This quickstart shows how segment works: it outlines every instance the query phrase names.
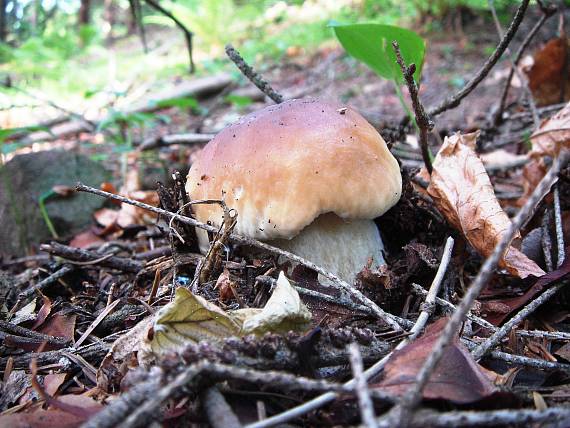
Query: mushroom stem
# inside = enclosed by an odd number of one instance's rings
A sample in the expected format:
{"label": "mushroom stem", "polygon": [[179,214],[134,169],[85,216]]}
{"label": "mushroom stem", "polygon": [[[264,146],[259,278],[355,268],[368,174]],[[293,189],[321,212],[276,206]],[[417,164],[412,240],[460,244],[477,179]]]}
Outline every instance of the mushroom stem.
{"label": "mushroom stem", "polygon": [[[354,283],[356,276],[367,264],[372,257],[372,268],[385,264],[383,254],[384,246],[378,229],[373,220],[355,220],[347,221],[330,212],[320,216],[291,240],[281,239],[270,241],[271,244],[300,256],[333,273],[348,283]],[[328,280],[319,276],[319,282],[327,284]]]}

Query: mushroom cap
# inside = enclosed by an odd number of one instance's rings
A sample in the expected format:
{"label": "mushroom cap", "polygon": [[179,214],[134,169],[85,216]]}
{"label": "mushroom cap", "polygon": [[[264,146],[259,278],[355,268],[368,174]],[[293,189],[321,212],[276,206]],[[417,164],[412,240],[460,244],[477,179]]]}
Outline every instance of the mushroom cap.
{"label": "mushroom cap", "polygon": [[[223,194],[227,206],[238,211],[237,233],[264,240],[293,237],[320,215],[331,212],[344,219],[371,219],[381,215],[399,200],[402,186],[399,167],[379,133],[356,111],[338,104],[312,99],[286,101],[250,114],[223,130],[203,148],[189,171],[186,189],[192,199],[221,199]],[[221,224],[223,213],[220,206],[208,204],[197,204],[192,206],[198,220],[216,225]]]}

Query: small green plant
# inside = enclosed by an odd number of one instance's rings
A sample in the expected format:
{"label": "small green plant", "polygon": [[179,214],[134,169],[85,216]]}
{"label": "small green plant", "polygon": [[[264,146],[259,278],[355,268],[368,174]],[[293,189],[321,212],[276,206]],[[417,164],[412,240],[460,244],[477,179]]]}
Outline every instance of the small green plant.
{"label": "small green plant", "polygon": [[330,23],[336,36],[346,51],[353,57],[367,65],[380,76],[393,82],[397,94],[404,109],[413,122],[413,115],[404,101],[400,86],[404,81],[401,69],[397,62],[392,44],[393,40],[399,43],[402,57],[407,64],[413,63],[417,66],[414,75],[415,80],[419,83],[425,55],[426,44],[423,38],[410,30],[394,26],[371,23],[355,24],[346,24]]}

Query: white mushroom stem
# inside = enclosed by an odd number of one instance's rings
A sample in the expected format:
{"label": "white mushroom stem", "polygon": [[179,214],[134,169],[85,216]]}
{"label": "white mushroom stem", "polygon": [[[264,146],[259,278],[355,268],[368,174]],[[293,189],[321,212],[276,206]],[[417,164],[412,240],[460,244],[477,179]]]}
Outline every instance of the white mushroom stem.
{"label": "white mushroom stem", "polygon": [[[377,268],[386,263],[383,256],[384,246],[378,229],[373,220],[355,220],[347,221],[331,213],[327,213],[318,217],[308,226],[292,239],[279,239],[267,241],[272,245],[297,255],[336,275],[343,280],[349,283],[353,284],[356,276],[368,263],[372,258],[372,268]],[[201,252],[206,255],[209,245],[207,233],[201,229],[196,229]],[[319,275],[319,281],[323,284],[328,284],[329,280]]]}
{"label": "white mushroom stem", "polygon": [[[382,253],[384,246],[378,228],[372,220],[356,220],[346,221],[331,213],[320,216],[308,226],[302,230],[300,234],[290,240],[280,239],[269,242],[274,245],[308,260],[339,277],[345,281],[352,284],[360,271],[367,265],[368,261],[372,258],[372,267],[376,268],[386,263]],[[318,277],[321,283],[329,283],[326,278]]]}

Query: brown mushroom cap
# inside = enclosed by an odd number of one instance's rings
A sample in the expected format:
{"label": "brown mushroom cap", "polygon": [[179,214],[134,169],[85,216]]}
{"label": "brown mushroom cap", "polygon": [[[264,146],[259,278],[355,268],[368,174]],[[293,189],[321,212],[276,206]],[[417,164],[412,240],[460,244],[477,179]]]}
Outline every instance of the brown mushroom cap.
{"label": "brown mushroom cap", "polygon": [[[331,212],[344,219],[371,219],[381,215],[399,200],[401,192],[401,176],[397,161],[391,154],[379,133],[356,111],[337,104],[310,99],[288,101],[250,114],[226,128],[205,146],[190,169],[186,189],[193,200],[222,198],[223,192],[227,205],[238,211],[237,233],[265,240],[281,238],[291,239],[321,214]],[[218,226],[221,222],[223,212],[218,205],[199,204],[192,207],[199,221],[209,221]]]}

